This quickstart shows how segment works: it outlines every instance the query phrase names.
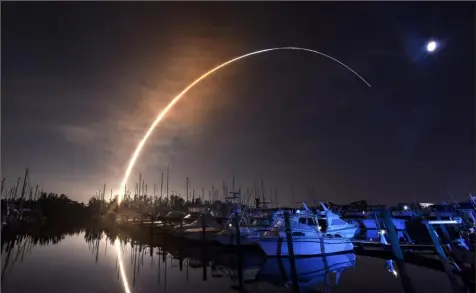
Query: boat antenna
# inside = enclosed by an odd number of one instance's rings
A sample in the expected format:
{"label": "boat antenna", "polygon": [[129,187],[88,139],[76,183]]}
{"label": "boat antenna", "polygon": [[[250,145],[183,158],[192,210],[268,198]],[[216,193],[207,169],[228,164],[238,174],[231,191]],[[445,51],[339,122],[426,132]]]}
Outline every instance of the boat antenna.
{"label": "boat antenna", "polygon": [[319,202],[322,207],[326,213],[328,211],[330,210],[324,205],[322,201]]}

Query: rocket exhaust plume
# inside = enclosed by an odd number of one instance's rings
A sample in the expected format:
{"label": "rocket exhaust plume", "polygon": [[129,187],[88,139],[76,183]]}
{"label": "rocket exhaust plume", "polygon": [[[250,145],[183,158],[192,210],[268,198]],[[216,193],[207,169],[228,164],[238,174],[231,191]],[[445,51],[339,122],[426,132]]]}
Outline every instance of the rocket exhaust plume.
{"label": "rocket exhaust plume", "polygon": [[119,205],[123,196],[121,194],[125,187],[131,172],[144,146],[152,132],[174,105],[192,88],[201,81],[216,71],[238,60],[255,55],[272,51],[281,50],[286,50],[305,51],[320,55],[332,60],[332,61],[336,62],[350,71],[360,79],[369,87],[372,87],[366,80],[355,71],[340,61],[328,55],[315,50],[305,48],[293,47],[279,47],[275,48],[270,48],[252,52],[236,57],[217,66],[205,73],[190,84],[176,96],[173,99],[159,114],[147,131],[137,146],[129,162],[123,178],[119,190],[118,201]]}

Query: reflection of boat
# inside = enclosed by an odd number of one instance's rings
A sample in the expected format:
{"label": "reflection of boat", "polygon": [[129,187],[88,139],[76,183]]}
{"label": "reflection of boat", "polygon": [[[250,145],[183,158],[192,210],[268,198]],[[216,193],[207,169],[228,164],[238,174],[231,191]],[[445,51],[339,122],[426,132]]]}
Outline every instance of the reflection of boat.
{"label": "reflection of boat", "polygon": [[222,276],[224,275],[229,277],[232,279],[237,279],[238,275],[237,269],[241,267],[244,282],[254,281],[257,274],[264,264],[265,258],[260,252],[256,251],[245,251],[241,253],[239,261],[236,253],[232,253],[218,254],[213,257],[212,267],[216,276]]}
{"label": "reflection of boat", "polygon": [[468,245],[465,239],[461,236],[460,237],[455,239],[452,243],[448,244],[447,247],[450,253],[458,262],[462,263],[466,263],[474,265],[475,261],[475,256],[474,245]]}
{"label": "reflection of boat", "polygon": [[[337,237],[324,235],[319,231],[315,216],[304,214],[297,214],[290,217],[290,224],[293,246],[294,256],[308,256],[329,254],[346,252],[354,250],[351,241],[347,238]],[[288,248],[285,227],[284,219],[278,221],[272,230],[266,232],[256,241],[266,255],[271,256],[288,256]]]}
{"label": "reflection of boat", "polygon": [[[322,283],[326,283],[326,277],[330,273],[335,273],[335,284],[337,284],[341,274],[346,268],[355,267],[356,257],[352,252],[347,254],[343,254],[317,257],[301,258],[295,258],[296,276],[298,284],[301,290],[313,289],[318,285]],[[279,286],[290,286],[292,283],[291,266],[289,258],[268,258],[262,268],[257,275],[256,281],[264,281]]]}
{"label": "reflection of boat", "polygon": [[[260,251],[256,250],[244,250],[240,252],[241,262],[241,266],[244,270],[251,269],[261,268],[265,262],[265,258]],[[218,253],[214,255],[212,259],[213,265],[222,267],[226,267],[235,270],[238,266],[238,256],[236,252],[228,253]]]}
{"label": "reflection of boat", "polygon": [[[236,232],[236,227],[227,227],[216,234],[209,235],[209,240],[218,242],[224,245],[237,245]],[[249,245],[254,244],[261,234],[252,230],[246,227],[240,227],[240,245]]]}

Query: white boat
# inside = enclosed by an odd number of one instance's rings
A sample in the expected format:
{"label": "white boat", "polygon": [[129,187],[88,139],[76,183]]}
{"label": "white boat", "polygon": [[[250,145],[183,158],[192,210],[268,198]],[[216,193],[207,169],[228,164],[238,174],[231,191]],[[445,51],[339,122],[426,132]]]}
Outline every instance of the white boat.
{"label": "white boat", "polygon": [[207,241],[211,240],[213,239],[209,239],[213,234],[221,231],[222,229],[221,225],[208,213],[204,213],[196,220],[191,223],[180,226],[180,225],[175,226],[172,232],[173,235],[191,240],[202,240],[204,234],[203,227],[203,218],[205,221],[205,236]]}
{"label": "white boat", "polygon": [[[353,246],[351,241],[347,238],[324,235],[319,231],[317,222],[314,216],[297,214],[289,217],[294,255],[297,256],[310,256],[332,254],[353,251]],[[286,235],[284,219],[280,219],[270,231],[266,231],[256,242],[267,256],[277,256],[288,257],[289,253]]]}

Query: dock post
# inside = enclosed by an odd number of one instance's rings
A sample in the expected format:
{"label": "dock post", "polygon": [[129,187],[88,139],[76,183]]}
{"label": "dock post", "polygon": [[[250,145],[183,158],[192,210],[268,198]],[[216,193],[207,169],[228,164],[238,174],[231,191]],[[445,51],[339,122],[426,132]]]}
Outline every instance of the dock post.
{"label": "dock post", "polygon": [[438,234],[430,223],[425,223],[425,225],[433,242],[434,246],[435,244],[435,249],[441,261],[449,279],[454,292],[455,293],[460,293],[467,292],[460,285],[458,281],[453,272],[453,270],[450,265],[450,263],[440,243]]}
{"label": "dock post", "polygon": [[[404,256],[400,245],[397,231],[393,223],[391,214],[389,209],[387,208],[381,211],[380,215],[386,228],[387,233],[389,238],[393,254],[396,259],[396,263],[400,274],[400,279],[403,287],[406,293],[412,293],[414,292],[412,284],[410,279],[407,273],[406,268],[404,261]],[[381,237],[385,237],[382,234]]]}
{"label": "dock post", "polygon": [[398,234],[394,225],[392,219],[390,212],[388,209],[384,209],[381,213],[382,218],[384,222],[387,232],[391,245],[393,253],[396,259],[400,261],[404,261],[404,258],[403,253],[401,249],[398,237]]}
{"label": "dock post", "polygon": [[[448,231],[445,225],[443,225],[445,224],[441,225],[441,229],[445,238],[444,237],[443,243],[449,243],[447,242],[452,240],[451,239]],[[437,216],[437,220],[441,221],[441,217],[439,216]],[[432,228],[434,229],[433,226]]]}
{"label": "dock post", "polygon": [[205,216],[203,213],[201,216],[202,233],[202,244],[205,245],[206,239],[206,221]]}
{"label": "dock post", "polygon": [[202,273],[203,275],[202,277],[203,281],[207,281],[207,263],[205,259],[203,259],[202,264],[202,271],[203,269]]}
{"label": "dock post", "polygon": [[284,212],[285,229],[286,233],[287,242],[289,259],[290,261],[291,274],[292,282],[293,293],[297,293],[300,292],[299,287],[299,285],[297,281],[297,272],[295,262],[295,257],[293,247],[293,241],[292,237],[290,220],[288,212]]}
{"label": "dock post", "polygon": [[472,224],[475,225],[476,223],[476,218],[474,214],[474,211],[472,210],[470,211],[468,211],[468,215],[471,219],[472,220]]}
{"label": "dock post", "polygon": [[237,270],[238,280],[239,292],[243,292],[244,291],[243,280],[243,267],[242,262],[241,241],[241,237],[240,222],[241,216],[237,213],[236,212],[235,219],[235,227],[236,231],[235,236],[235,240],[237,256]]}
{"label": "dock post", "polygon": [[202,277],[205,282],[207,279],[207,273],[206,254],[206,223],[205,214],[201,214],[202,237],[201,246],[201,250],[202,270]]}
{"label": "dock post", "polygon": [[241,243],[240,239],[241,235],[240,224],[240,215],[237,213],[235,216],[235,232],[236,230],[235,237],[235,243],[238,248],[239,248]]}

